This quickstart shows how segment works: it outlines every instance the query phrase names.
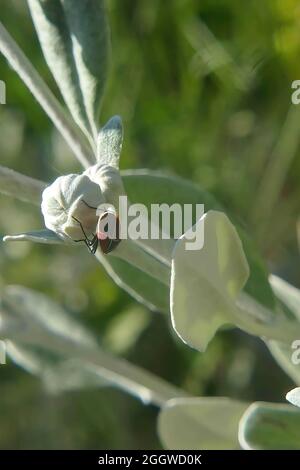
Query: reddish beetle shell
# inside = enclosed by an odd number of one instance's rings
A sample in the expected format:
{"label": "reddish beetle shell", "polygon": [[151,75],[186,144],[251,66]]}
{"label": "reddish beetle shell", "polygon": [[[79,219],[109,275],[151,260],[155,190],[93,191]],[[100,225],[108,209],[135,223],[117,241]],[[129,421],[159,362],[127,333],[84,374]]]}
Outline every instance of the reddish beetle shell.
{"label": "reddish beetle shell", "polygon": [[103,253],[106,254],[110,253],[120,242],[119,236],[120,230],[120,225],[118,216],[112,212],[106,211],[99,217],[97,227],[96,235],[99,242],[100,247]]}

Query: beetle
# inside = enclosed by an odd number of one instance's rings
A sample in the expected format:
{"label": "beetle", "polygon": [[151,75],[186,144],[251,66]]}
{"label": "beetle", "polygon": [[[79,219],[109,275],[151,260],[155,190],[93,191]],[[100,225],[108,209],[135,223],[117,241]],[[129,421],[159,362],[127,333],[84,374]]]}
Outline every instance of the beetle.
{"label": "beetle", "polygon": [[[98,220],[96,232],[96,236],[101,249],[104,254],[108,254],[116,248],[121,241],[119,237],[120,231],[120,224],[118,215],[110,211],[106,211],[102,214],[101,214]],[[113,237],[109,237],[108,230],[113,226]]]}
{"label": "beetle", "polygon": [[[118,215],[111,211],[106,210],[99,216],[97,224],[96,232],[91,239],[87,236],[81,222],[73,216],[73,219],[79,224],[84,236],[84,238],[80,240],[73,240],[76,242],[84,242],[92,254],[96,253],[98,247],[99,245],[103,254],[107,254],[114,250],[118,245],[121,241],[119,237],[120,231],[120,224]],[[113,237],[110,237],[108,232],[113,226]],[[90,206],[86,203],[85,203],[89,208],[95,209]]]}

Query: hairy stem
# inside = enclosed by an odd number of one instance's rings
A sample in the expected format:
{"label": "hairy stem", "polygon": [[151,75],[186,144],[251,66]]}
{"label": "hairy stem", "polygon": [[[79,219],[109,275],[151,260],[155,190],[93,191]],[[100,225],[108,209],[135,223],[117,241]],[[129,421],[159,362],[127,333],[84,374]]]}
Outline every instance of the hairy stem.
{"label": "hairy stem", "polygon": [[92,152],[84,137],[79,131],[65,110],[60,104],[28,59],[7,31],[0,21],[0,50],[11,66],[15,70],[52,121],[58,130],[62,135],[70,147],[81,164],[87,169],[93,161],[93,157]]}
{"label": "hairy stem", "polygon": [[238,316],[236,318],[236,325],[243,330],[250,334],[257,336],[266,340],[275,340],[288,345],[291,345],[294,340],[300,338],[300,323],[296,320],[290,320],[281,311],[273,312],[266,308],[245,292],[241,292],[238,298],[237,305],[239,312]]}

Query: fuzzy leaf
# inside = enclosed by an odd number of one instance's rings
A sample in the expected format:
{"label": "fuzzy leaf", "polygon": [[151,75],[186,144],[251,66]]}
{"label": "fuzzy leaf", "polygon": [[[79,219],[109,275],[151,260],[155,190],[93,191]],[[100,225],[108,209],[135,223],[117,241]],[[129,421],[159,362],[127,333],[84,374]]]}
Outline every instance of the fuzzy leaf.
{"label": "fuzzy leaf", "polygon": [[57,394],[67,391],[90,387],[104,386],[108,384],[107,380],[102,379],[97,372],[97,368],[88,365],[81,361],[73,359],[65,359],[58,355],[48,353],[38,348],[28,345],[20,344],[10,341],[6,341],[7,353],[13,362],[31,374],[38,376],[43,382],[48,392]]}
{"label": "fuzzy leaf", "polygon": [[79,360],[69,359],[61,362],[51,368],[46,368],[42,373],[41,378],[48,392],[55,394],[62,393],[62,392],[78,390],[85,388],[91,388],[108,386],[109,382],[100,376],[96,367],[90,366]]}
{"label": "fuzzy leaf", "polygon": [[75,0],[28,0],[29,7],[45,58],[69,109],[76,123],[88,134],[96,138],[98,125],[98,114],[107,74],[109,50],[109,34],[103,0],[83,0],[79,2]]}
{"label": "fuzzy leaf", "polygon": [[97,147],[97,158],[98,162],[114,167],[118,169],[119,167],[119,161],[122,147],[123,137],[123,130],[122,121],[119,116],[113,116],[107,123],[100,131],[98,136]]}
{"label": "fuzzy leaf", "polygon": [[8,235],[3,238],[3,241],[7,242],[10,241],[28,241],[37,243],[48,244],[60,244],[66,242],[60,238],[56,233],[47,229],[43,230],[30,232],[14,235]]}
{"label": "fuzzy leaf", "polygon": [[210,211],[199,220],[195,227],[197,232],[204,231],[204,244],[201,250],[186,250],[186,235],[182,236],[176,243],[173,254],[170,297],[172,322],[174,328],[183,341],[196,349],[204,351],[217,330],[221,326],[230,323],[235,323],[235,302],[238,295],[244,286],[249,275],[249,269],[238,234],[225,214],[217,211]]}
{"label": "fuzzy leaf", "polygon": [[188,450],[208,450],[239,449],[238,436],[238,426],[240,418],[249,405],[226,398],[181,398],[170,400],[163,408],[159,415],[158,422],[158,430],[160,438],[165,448],[169,449]]}

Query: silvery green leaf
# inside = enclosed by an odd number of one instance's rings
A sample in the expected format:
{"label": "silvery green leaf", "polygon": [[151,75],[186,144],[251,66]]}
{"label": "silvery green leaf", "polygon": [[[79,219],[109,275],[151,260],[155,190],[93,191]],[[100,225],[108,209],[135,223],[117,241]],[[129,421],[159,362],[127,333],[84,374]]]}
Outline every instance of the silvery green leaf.
{"label": "silvery green leaf", "polygon": [[85,388],[91,388],[107,386],[109,382],[101,377],[96,367],[89,365],[79,360],[70,359],[68,360],[62,361],[58,364],[44,369],[41,377],[48,392],[56,394],[68,391],[79,390]]}
{"label": "silvery green leaf", "polygon": [[43,382],[48,392],[53,393],[60,393],[71,390],[75,390],[83,388],[103,386],[109,383],[100,377],[96,367],[89,366],[85,363],[79,360],[71,359],[66,360],[53,354],[48,354],[40,349],[27,345],[15,343],[11,341],[6,341],[7,353],[14,363],[28,372],[39,377]]}
{"label": "silvery green leaf", "polygon": [[233,225],[225,214],[217,211],[210,211],[197,222],[194,228],[197,232],[204,231],[204,244],[201,250],[186,250],[186,233],[176,243],[173,254],[170,297],[172,322],[174,328],[183,341],[203,352],[219,327],[229,323],[234,324],[236,319],[236,308],[235,303],[238,295],[243,288],[249,276],[249,268],[240,239]]}
{"label": "silvery green leaf", "polygon": [[119,167],[119,161],[122,147],[123,137],[123,130],[122,121],[119,116],[113,116],[107,123],[100,131],[98,136],[97,145],[97,161],[107,165],[112,166],[118,169]]}
{"label": "silvery green leaf", "polygon": [[28,0],[29,5],[32,17],[46,61],[54,77],[68,107],[76,123],[87,133],[91,132],[90,125],[84,105],[78,72],[73,53],[73,45],[62,4],[60,0]]}
{"label": "silvery green leaf", "polygon": [[[180,178],[148,170],[129,170],[121,172],[126,192],[130,201],[134,203],[144,203],[150,212],[152,202],[158,204],[165,203],[171,205],[178,202],[183,208],[183,204],[204,204],[205,211],[213,209],[222,210],[222,208],[209,193],[205,191],[199,186]],[[127,291],[134,297],[152,308],[169,313],[169,291],[165,286],[128,263],[109,256],[103,258],[105,267],[115,282]],[[266,270],[260,257],[252,243],[243,230],[238,229],[243,244],[250,270],[250,275],[244,290],[252,295],[261,303],[273,308],[274,298],[267,277]]]}
{"label": "silvery green leaf", "polygon": [[[7,352],[8,355],[14,363],[23,369],[30,373],[34,375],[40,375],[47,366],[49,366],[49,362],[36,350],[27,346],[20,345],[12,341],[6,340]],[[52,360],[51,363],[52,366]]]}
{"label": "silvery green leaf", "polygon": [[298,407],[300,407],[300,387],[296,387],[298,388],[293,389],[289,392],[287,393],[286,398],[290,403]]}
{"label": "silvery green leaf", "polygon": [[247,404],[226,398],[210,398],[202,397],[200,398],[183,398],[173,399],[167,402],[160,412],[158,420],[158,430],[161,441],[166,449],[185,450],[193,449],[199,450],[239,449],[238,436],[238,430],[239,420],[248,406]]}
{"label": "silvery green leaf", "polygon": [[7,242],[10,241],[28,241],[37,243],[48,244],[61,244],[66,242],[61,238],[54,232],[47,229],[43,230],[30,232],[14,235],[8,235],[3,238],[3,241]]}
{"label": "silvery green leaf", "polygon": [[300,411],[289,405],[281,405],[266,403],[253,403],[244,414],[240,422],[239,433],[239,441],[243,449],[262,450],[293,450],[300,449]]}
{"label": "silvery green leaf", "polygon": [[28,0],[31,13],[46,61],[68,106],[75,121],[87,134],[96,137],[98,125],[98,114],[107,74],[109,50],[110,46],[108,25],[107,23],[103,0],[83,0],[79,2],[75,0]]}
{"label": "silvery green leaf", "polygon": [[168,313],[169,311],[169,289],[167,286],[148,274],[125,261],[118,258],[99,254],[98,258],[107,272],[112,278],[116,284],[127,292],[138,301],[153,311],[157,310],[158,311]]}
{"label": "silvery green leaf", "polygon": [[82,0],[79,2],[76,0],[62,0],[62,2],[73,45],[73,52],[76,65],[78,72],[80,87],[82,91],[84,104],[91,127],[95,129],[95,137],[97,133],[98,115],[105,84],[107,73],[110,44],[109,31],[104,4],[104,0]]}

